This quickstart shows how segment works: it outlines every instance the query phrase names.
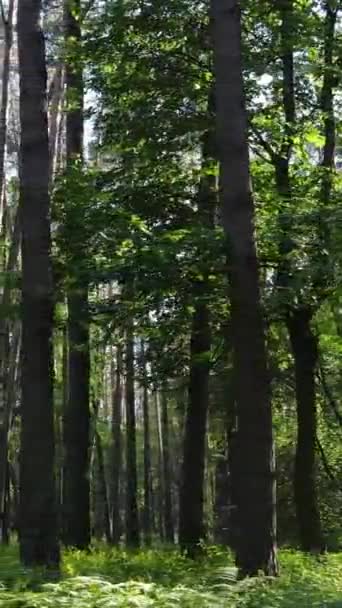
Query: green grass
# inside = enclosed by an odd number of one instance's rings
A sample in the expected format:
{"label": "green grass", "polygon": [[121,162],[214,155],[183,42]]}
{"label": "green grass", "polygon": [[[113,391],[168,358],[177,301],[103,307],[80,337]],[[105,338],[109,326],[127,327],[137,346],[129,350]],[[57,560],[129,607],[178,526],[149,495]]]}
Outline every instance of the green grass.
{"label": "green grass", "polygon": [[284,551],[280,553],[281,576],[275,580],[262,577],[239,582],[234,581],[234,570],[231,557],[227,552],[214,548],[208,549],[205,556],[197,562],[188,561],[173,550],[147,550],[136,552],[98,548],[87,554],[80,552],[66,552],[63,557],[62,575],[59,581],[46,582],[43,571],[26,571],[19,565],[16,546],[6,549],[0,549],[0,608],[227,608],[342,608],[342,554],[333,554],[321,557],[308,557],[298,552]]}

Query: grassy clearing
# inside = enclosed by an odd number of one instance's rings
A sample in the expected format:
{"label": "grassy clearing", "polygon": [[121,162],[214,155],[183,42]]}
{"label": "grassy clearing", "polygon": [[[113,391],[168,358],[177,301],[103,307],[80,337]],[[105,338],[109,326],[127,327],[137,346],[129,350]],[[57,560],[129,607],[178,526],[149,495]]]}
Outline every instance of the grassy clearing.
{"label": "grassy clearing", "polygon": [[68,552],[64,554],[61,580],[48,582],[41,571],[25,571],[19,565],[16,547],[0,551],[0,608],[191,608],[342,608],[342,553],[318,558],[305,556],[297,552],[284,551],[280,553],[281,578],[274,580],[263,577],[234,583],[234,569],[229,554],[215,548],[208,550],[204,558],[194,563],[171,550],[130,552],[122,550],[97,549],[88,554],[80,552]]}

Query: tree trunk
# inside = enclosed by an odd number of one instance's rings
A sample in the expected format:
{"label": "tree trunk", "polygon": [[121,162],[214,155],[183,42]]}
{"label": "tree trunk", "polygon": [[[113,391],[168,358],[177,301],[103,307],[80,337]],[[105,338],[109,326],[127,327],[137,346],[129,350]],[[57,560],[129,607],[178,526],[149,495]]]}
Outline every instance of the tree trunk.
{"label": "tree trunk", "polygon": [[158,388],[155,391],[155,406],[156,420],[157,442],[158,464],[157,487],[157,499],[156,503],[158,528],[160,540],[163,542],[165,539],[165,528],[164,505],[164,475],[163,452],[163,441],[161,421],[160,394]]}
{"label": "tree trunk", "polygon": [[[315,384],[315,374],[317,362],[317,340],[311,329],[311,320],[314,312],[311,306],[294,304],[291,300],[292,270],[290,266],[289,255],[296,246],[291,237],[293,219],[287,206],[284,213],[280,212],[279,219],[281,234],[279,249],[281,260],[279,265],[278,284],[287,297],[284,303],[285,317],[295,363],[295,374],[297,409],[297,421],[298,427],[294,479],[297,520],[302,548],[310,551],[310,536],[312,544],[312,550],[317,551],[323,544],[321,533],[320,517],[315,486],[316,407]],[[293,135],[296,124],[293,47],[293,0],[283,0],[280,5],[281,25],[281,42],[283,108],[286,122],[281,151],[274,159],[276,184],[279,196],[287,203],[291,203],[292,196],[290,174],[290,163]]]}
{"label": "tree trunk", "polygon": [[122,415],[122,348],[118,344],[116,352],[116,368],[113,359],[111,372],[112,380],[112,439],[113,443],[112,460],[112,541],[116,546],[120,540],[122,526],[120,514],[120,483],[122,471],[122,433],[121,429]]}
{"label": "tree trunk", "polygon": [[53,303],[50,232],[49,167],[48,130],[46,108],[46,72],[44,38],[40,28],[41,1],[37,0],[18,0],[18,48],[19,52],[21,141],[20,152],[20,206],[22,233],[22,379],[20,473],[20,555],[22,563],[27,566],[43,565],[56,568],[59,564],[54,469],[54,431],[52,371],[53,367],[52,345]]}
{"label": "tree trunk", "polygon": [[150,422],[149,403],[149,396],[147,384],[146,363],[144,353],[144,345],[142,345],[143,355],[144,374],[143,397],[143,416],[144,438],[144,506],[143,517],[144,537],[145,543],[148,547],[151,543],[151,533],[152,529],[151,520],[151,512],[152,506],[151,502],[152,498],[151,462]]}
{"label": "tree trunk", "polygon": [[174,543],[174,523],[172,497],[172,477],[171,458],[169,442],[169,424],[168,407],[166,391],[166,387],[164,385],[161,397],[161,415],[163,455],[164,481],[164,510],[165,532],[165,537],[166,541],[172,544]]}
{"label": "tree trunk", "polygon": [[138,547],[140,543],[140,538],[137,493],[138,489],[137,472],[136,435],[135,394],[134,379],[134,345],[133,322],[131,322],[126,335],[126,468],[126,542],[129,547]]}
{"label": "tree trunk", "polygon": [[[90,487],[89,478],[90,432],[89,386],[90,368],[89,337],[88,284],[87,274],[82,265],[82,245],[77,237],[77,242],[70,243],[69,258],[70,256],[69,274],[73,282],[67,293],[68,317],[69,365],[68,379],[69,389],[68,403],[64,415],[64,447],[65,457],[64,480],[64,541],[66,545],[83,549],[90,544]],[[72,97],[73,104],[66,117],[66,136],[67,168],[72,169],[77,162],[82,162],[83,154],[83,80],[82,67],[67,63],[65,69],[67,95]],[[79,46],[81,42],[81,31],[77,13],[80,8],[80,0],[65,0],[64,11],[64,20],[66,44]]]}
{"label": "tree trunk", "polygon": [[[190,556],[195,556],[200,547],[200,542],[205,536],[203,517],[203,505],[204,497],[203,493],[205,458],[205,445],[209,392],[208,384],[210,363],[209,358],[211,343],[208,309],[206,303],[200,301],[198,292],[193,316],[191,336],[189,393],[185,427],[183,463],[180,500],[179,542],[182,550]],[[198,291],[201,292],[201,284]]]}
{"label": "tree trunk", "polygon": [[296,513],[301,546],[304,551],[320,552],[323,548],[320,518],[315,481],[315,465],[317,426],[316,412],[315,377],[318,358],[318,339],[314,334],[310,325],[312,313],[305,308],[293,311],[288,318],[287,324],[295,362],[296,395],[297,405],[297,437],[294,484]]}
{"label": "tree trunk", "polygon": [[235,373],[238,428],[236,438],[238,458],[233,470],[236,477],[237,522],[236,562],[241,576],[257,574],[260,569],[270,576],[277,573],[275,537],[275,485],[270,384],[267,366],[263,318],[260,301],[259,274],[254,233],[254,205],[250,181],[246,115],[242,73],[240,9],[237,0],[211,0],[214,48],[214,66],[216,81],[217,140],[220,164],[221,199],[223,223],[227,241],[231,312],[232,341]]}
{"label": "tree trunk", "polygon": [[[104,459],[102,443],[100,435],[95,426],[95,445],[96,453],[97,475],[96,474],[98,488],[97,497],[99,503],[102,519],[101,529],[103,530],[107,542],[111,543],[110,514],[107,485],[105,471]],[[96,420],[94,422],[96,426]]]}
{"label": "tree trunk", "polygon": [[58,123],[61,103],[63,92],[63,72],[62,65],[58,65],[55,70],[51,86],[50,96],[51,96],[50,102],[49,119],[49,154],[50,158],[49,181],[51,186],[56,171],[57,163],[57,152],[58,130]]}
{"label": "tree trunk", "polygon": [[5,157],[7,134],[7,121],[8,95],[10,68],[10,59],[13,36],[13,24],[14,0],[9,0],[8,4],[7,17],[2,19],[4,28],[4,56],[2,70],[1,97],[0,120],[0,200],[2,199],[4,186],[4,175]]}
{"label": "tree trunk", "polygon": [[11,350],[18,348],[14,339],[10,344],[10,324],[7,316],[9,308],[11,304],[11,277],[16,266],[17,262],[20,244],[20,216],[19,209],[17,209],[15,219],[7,264],[5,270],[5,278],[1,304],[3,309],[3,315],[0,320],[0,513],[4,512],[4,506],[6,483],[6,473],[8,457],[8,434],[10,426],[11,408],[12,401],[8,397],[8,393],[12,388],[9,379],[9,367]]}

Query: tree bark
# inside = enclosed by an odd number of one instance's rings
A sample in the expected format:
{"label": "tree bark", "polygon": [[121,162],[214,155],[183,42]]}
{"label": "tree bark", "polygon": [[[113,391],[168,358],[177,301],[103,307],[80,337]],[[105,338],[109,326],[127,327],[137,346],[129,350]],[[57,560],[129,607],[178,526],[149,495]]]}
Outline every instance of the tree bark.
{"label": "tree bark", "polygon": [[52,345],[53,307],[50,225],[48,124],[46,110],[46,70],[44,40],[40,27],[41,2],[37,0],[18,0],[18,48],[19,52],[21,141],[20,152],[20,206],[22,233],[22,384],[20,468],[20,555],[22,563],[27,566],[42,565],[57,568],[59,563],[54,468],[54,430],[52,370],[53,366]]}
{"label": "tree bark", "polygon": [[317,430],[315,377],[318,360],[318,340],[312,331],[311,324],[312,312],[306,308],[293,310],[289,315],[287,323],[295,364],[296,395],[297,407],[297,437],[294,480],[295,505],[301,548],[305,551],[320,552],[324,547],[322,537],[320,517],[316,488],[315,477],[316,444]]}
{"label": "tree bark", "polygon": [[152,491],[151,468],[151,452],[150,429],[149,395],[148,391],[144,345],[142,343],[144,374],[143,397],[143,410],[144,444],[144,500],[143,523],[145,543],[148,547],[151,543],[152,521],[151,513],[152,507]]}
{"label": "tree bark", "polygon": [[165,533],[165,537],[166,541],[172,544],[174,543],[174,523],[173,512],[172,489],[172,479],[171,456],[169,442],[169,426],[168,405],[166,392],[166,388],[164,385],[161,396],[161,416],[163,456],[164,480],[164,511]]}
{"label": "tree bark", "polygon": [[[285,295],[283,308],[295,363],[295,373],[297,412],[297,439],[294,482],[296,510],[300,541],[303,549],[316,551],[323,546],[320,518],[315,482],[315,453],[317,426],[316,417],[315,373],[317,364],[317,340],[311,329],[311,322],[314,312],[312,306],[305,303],[297,305],[293,303],[292,284],[292,273],[288,256],[293,250],[295,245],[291,238],[293,220],[287,206],[284,213],[280,212],[279,219],[281,230],[281,237],[279,245],[280,260],[278,276],[278,285]],[[296,118],[294,78],[293,0],[283,0],[280,4],[281,28],[280,27],[281,43],[283,108],[286,122],[280,153],[274,157],[276,185],[278,193],[283,201],[291,204],[292,194],[290,171],[290,162]],[[312,544],[310,548],[310,537]]]}
{"label": "tree bark", "polygon": [[209,356],[211,345],[208,308],[205,302],[199,300],[203,285],[199,285],[195,310],[193,317],[191,335],[189,394],[185,425],[183,464],[180,498],[179,542],[182,550],[192,557],[199,551],[201,541],[205,536],[203,517],[203,505],[204,497],[203,493],[205,458],[205,445],[209,392],[208,384],[210,363]]}
{"label": "tree bark", "polygon": [[[97,409],[96,406],[95,419],[94,423],[95,425],[95,447],[96,453],[97,475],[97,487],[98,485],[97,499],[99,503],[102,521],[101,528],[104,533],[106,540],[109,544],[112,542],[110,520],[110,512],[108,496],[108,491],[105,470],[104,457],[101,437],[96,427]],[[101,538],[102,540],[102,533]]]}
{"label": "tree bark", "polygon": [[135,393],[134,380],[134,343],[133,322],[131,321],[126,333],[126,467],[127,465],[126,475],[126,542],[129,547],[137,547],[140,543],[140,537],[138,507],[137,493],[138,489],[137,470],[136,437]]}
{"label": "tree bark", "polygon": [[232,342],[235,372],[238,429],[236,437],[236,450],[239,456],[234,467],[236,478],[237,521],[236,562],[241,576],[257,574],[260,569],[270,576],[277,573],[275,537],[275,485],[270,384],[267,366],[263,317],[260,301],[259,274],[254,233],[254,205],[250,181],[246,112],[242,73],[240,9],[237,0],[211,0],[214,47],[214,67],[216,82],[216,113],[217,139],[220,164],[221,199],[223,224],[227,242],[231,311]]}
{"label": "tree bark", "polygon": [[[90,544],[90,486],[89,479],[90,433],[89,383],[90,371],[88,289],[87,272],[83,269],[82,258],[83,247],[78,238],[76,242],[70,243],[69,260],[69,274],[73,284],[67,292],[69,356],[69,371],[68,375],[69,393],[67,406],[64,415],[64,445],[65,457],[64,480],[64,541],[66,545],[84,549]],[[66,118],[66,135],[67,169],[72,169],[77,162],[83,162],[83,80],[82,67],[69,63],[65,67],[65,74],[67,93],[73,100],[73,107],[68,110]],[[66,43],[80,45],[81,41],[80,23],[75,14],[80,7],[80,0],[65,0],[64,11],[64,19]]]}
{"label": "tree bark", "polygon": [[9,78],[10,72],[10,59],[13,37],[13,24],[14,0],[9,0],[7,14],[6,18],[3,12],[2,17],[4,29],[4,54],[2,74],[1,99],[0,118],[0,199],[2,200],[4,185],[4,177],[5,157],[7,134],[7,121],[8,99]]}
{"label": "tree bark", "polygon": [[120,484],[122,472],[122,432],[121,430],[122,416],[122,348],[119,344],[116,350],[116,367],[113,360],[111,373],[112,379],[112,439],[113,443],[112,458],[112,542],[116,545],[119,543],[122,529],[120,513]]}

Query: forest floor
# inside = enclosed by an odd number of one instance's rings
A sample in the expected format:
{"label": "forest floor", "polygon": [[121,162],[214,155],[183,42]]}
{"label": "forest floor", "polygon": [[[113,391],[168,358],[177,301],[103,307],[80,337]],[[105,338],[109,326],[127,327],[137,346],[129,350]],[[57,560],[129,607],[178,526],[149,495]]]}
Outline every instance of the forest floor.
{"label": "forest floor", "polygon": [[342,608],[342,553],[318,557],[309,557],[294,551],[280,551],[281,576],[276,580],[263,577],[237,582],[230,554],[215,547],[207,549],[203,558],[196,562],[185,559],[173,550],[142,550],[138,552],[97,548],[87,554],[82,552],[67,552],[63,554],[62,574],[59,580],[46,582],[43,573],[38,571],[25,571],[19,565],[17,547],[0,548],[0,608],[225,608]]}

